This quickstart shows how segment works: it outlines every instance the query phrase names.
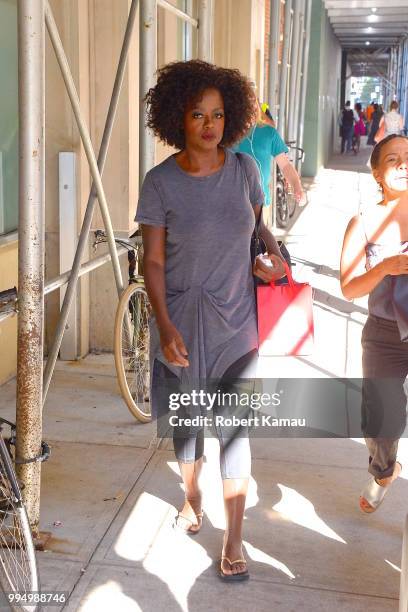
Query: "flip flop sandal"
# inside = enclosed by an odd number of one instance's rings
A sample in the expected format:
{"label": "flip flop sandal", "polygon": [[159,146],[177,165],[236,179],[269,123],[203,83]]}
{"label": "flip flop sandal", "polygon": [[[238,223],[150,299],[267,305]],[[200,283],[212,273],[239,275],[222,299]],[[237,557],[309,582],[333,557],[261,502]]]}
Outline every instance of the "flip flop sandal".
{"label": "flip flop sandal", "polygon": [[[368,514],[372,513],[378,509],[382,502],[390,486],[390,485],[385,486],[381,486],[377,483],[375,478],[372,476],[363,489],[360,495],[360,508],[363,512]],[[370,505],[372,509],[365,509],[361,504],[362,499]],[[398,460],[400,466],[402,471],[402,465]]]}
{"label": "flip flop sandal", "polygon": [[[193,520],[186,516],[180,513],[178,513],[174,519],[173,524],[172,523],[173,528],[187,535],[196,535],[200,530],[202,526],[195,530],[191,530],[191,526],[196,526]],[[180,518],[190,523],[190,527],[186,528],[182,527],[178,522]],[[196,514],[196,518],[202,521],[204,512],[202,510],[200,513]]]}
{"label": "flip flop sandal", "polygon": [[222,561],[225,560],[228,562],[231,567],[235,564],[240,563],[246,563],[246,559],[238,559],[231,561],[228,557],[224,556],[221,558],[219,572],[218,574],[221,579],[226,582],[236,582],[248,580],[250,576],[248,570],[246,570],[243,572],[235,574],[227,574],[223,572],[222,567]]}

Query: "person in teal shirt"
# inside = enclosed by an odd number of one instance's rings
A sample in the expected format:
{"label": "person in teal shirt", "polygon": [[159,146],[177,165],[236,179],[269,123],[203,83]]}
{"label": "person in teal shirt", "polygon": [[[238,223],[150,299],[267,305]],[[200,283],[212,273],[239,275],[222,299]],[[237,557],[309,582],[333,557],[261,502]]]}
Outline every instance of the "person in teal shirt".
{"label": "person in teal shirt", "polygon": [[257,163],[260,173],[262,186],[265,198],[265,206],[271,205],[271,191],[270,187],[271,177],[271,161],[274,158],[286,179],[292,187],[296,198],[302,206],[305,202],[305,196],[298,173],[287,156],[288,148],[275,128],[269,124],[262,120],[261,110],[258,104],[259,111],[257,123],[242,140],[233,147],[233,151],[249,154]]}

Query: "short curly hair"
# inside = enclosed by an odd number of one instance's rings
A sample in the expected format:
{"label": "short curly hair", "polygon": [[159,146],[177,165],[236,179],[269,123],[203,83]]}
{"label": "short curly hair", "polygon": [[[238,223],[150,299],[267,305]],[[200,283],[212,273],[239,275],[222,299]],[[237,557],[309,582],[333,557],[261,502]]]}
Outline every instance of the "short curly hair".
{"label": "short curly hair", "polygon": [[200,100],[205,89],[216,88],[224,99],[225,125],[221,145],[228,147],[241,140],[256,121],[257,115],[255,95],[249,80],[236,69],[228,69],[219,67],[201,60],[191,60],[186,62],[180,61],[171,63],[158,70],[157,84],[149,90],[145,98],[147,105],[147,125],[162,142],[182,150],[185,146],[184,121],[184,115],[188,106]]}

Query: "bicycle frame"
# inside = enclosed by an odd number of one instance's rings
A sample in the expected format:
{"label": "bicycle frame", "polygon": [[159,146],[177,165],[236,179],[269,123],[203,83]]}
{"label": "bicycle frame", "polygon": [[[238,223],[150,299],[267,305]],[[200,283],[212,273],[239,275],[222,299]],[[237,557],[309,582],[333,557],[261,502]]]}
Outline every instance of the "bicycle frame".
{"label": "bicycle frame", "polygon": [[18,483],[17,479],[12,462],[10,452],[2,433],[5,424],[11,426],[12,436],[15,431],[15,425],[5,419],[0,418],[0,453],[6,473],[6,475],[11,484],[15,497],[18,503],[22,503],[22,499],[20,487]]}
{"label": "bicycle frame", "polygon": [[[12,486],[14,495],[15,495],[17,501],[22,503],[21,489],[16,476],[13,464],[13,459],[10,449],[10,446],[15,444],[15,440],[16,428],[15,424],[5,419],[0,417],[0,455],[3,461],[7,476]],[[46,442],[42,441],[41,446],[41,456],[29,461],[41,461],[39,462],[47,461],[50,456],[50,448]],[[8,425],[11,430],[11,436],[8,438],[4,438],[3,433],[4,425]],[[28,462],[22,460],[14,459],[14,463],[23,463]]]}
{"label": "bicycle frame", "polygon": [[[143,275],[139,272],[143,262],[140,261],[139,252],[142,248],[142,237],[137,231],[127,239],[115,237],[115,242],[119,245],[125,247],[128,251],[128,259],[129,265],[128,269],[129,275],[129,284],[136,283],[144,284],[144,280]],[[97,230],[94,232],[95,238],[93,246],[95,252],[98,244],[107,242],[106,233],[102,230]],[[134,273],[137,269],[137,274]]]}

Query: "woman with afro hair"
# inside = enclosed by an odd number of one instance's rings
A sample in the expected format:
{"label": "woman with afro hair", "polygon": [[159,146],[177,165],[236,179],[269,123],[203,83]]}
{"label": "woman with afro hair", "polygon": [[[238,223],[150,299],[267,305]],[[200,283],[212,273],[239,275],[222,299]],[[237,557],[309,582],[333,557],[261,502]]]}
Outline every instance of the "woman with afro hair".
{"label": "woman with afro hair", "polygon": [[[217,415],[240,415],[240,406],[207,405],[201,392],[204,387],[229,392],[236,389],[236,380],[250,377],[257,359],[257,330],[253,274],[266,282],[283,277],[285,272],[278,244],[260,219],[260,235],[267,247],[268,256],[251,264],[250,243],[256,220],[260,218],[263,195],[257,166],[249,156],[232,152],[229,148],[243,137],[256,120],[256,105],[250,83],[238,70],[221,68],[199,60],[172,63],[159,70],[157,84],[147,93],[148,127],[166,144],[179,150],[147,173],[142,187],[136,217],[143,232],[145,284],[153,311],[150,342],[152,415],[159,421],[172,426],[174,447],[184,485],[185,501],[173,525],[191,536],[200,530],[203,516],[199,477],[203,462],[204,436],[203,421],[211,414],[220,445],[220,464],[225,505],[226,523],[219,573],[222,579],[232,581],[243,580],[249,577],[242,551],[242,526],[251,462],[248,432],[244,427],[217,425]],[[175,401],[187,388],[192,401]]]}

